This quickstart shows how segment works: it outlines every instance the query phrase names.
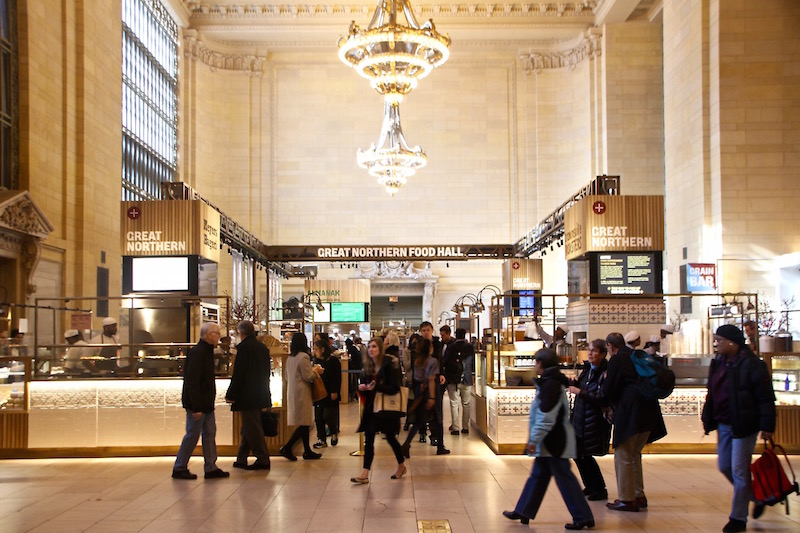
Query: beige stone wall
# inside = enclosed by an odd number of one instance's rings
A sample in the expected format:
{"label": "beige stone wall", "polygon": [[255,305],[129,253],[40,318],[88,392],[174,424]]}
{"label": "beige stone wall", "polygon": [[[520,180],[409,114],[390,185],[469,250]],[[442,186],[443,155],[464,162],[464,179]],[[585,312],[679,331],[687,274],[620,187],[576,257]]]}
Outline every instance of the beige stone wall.
{"label": "beige stone wall", "polygon": [[[55,227],[55,231],[46,242],[46,256],[65,263],[63,289],[66,295],[96,295],[96,267],[105,266],[111,270],[110,289],[112,295],[119,292],[121,274],[119,242],[119,204],[121,193],[121,9],[119,3],[100,0],[87,0],[79,3],[19,2],[20,86],[20,139],[21,187],[29,190]],[[106,264],[101,264],[101,251],[106,251]]]}
{"label": "beige stone wall", "polygon": [[719,151],[719,168],[714,168],[713,183],[719,182],[724,260],[739,263],[741,259],[759,261],[744,268],[738,263],[733,274],[724,279],[731,291],[752,288],[772,292],[776,283],[773,272],[774,257],[800,250],[800,234],[797,230],[800,215],[796,206],[800,200],[800,68],[800,5],[794,2],[770,1],[755,3],[738,1],[711,2],[712,17],[718,16],[717,33],[711,37],[718,41],[718,75],[719,99],[712,103],[718,107],[718,121],[712,121],[712,148]]}
{"label": "beige stone wall", "polygon": [[662,28],[658,23],[637,22],[633,23],[606,25],[603,29],[604,44],[602,57],[605,101],[605,140],[606,152],[604,173],[621,176],[621,191],[627,195],[652,194],[663,194],[664,178],[664,158]]}
{"label": "beige stone wall", "polygon": [[[758,291],[770,298],[775,298],[774,258],[798,250],[797,215],[796,204],[800,195],[799,164],[796,147],[800,131],[797,96],[800,92],[800,72],[789,66],[798,64],[800,12],[796,4],[776,1],[756,3],[714,0],[701,2],[685,1],[664,2],[664,91],[666,179],[666,228],[670,289],[678,289],[678,265],[687,262],[717,262],[720,267],[723,292]],[[680,257],[683,246],[689,251],[687,260]]]}
{"label": "beige stone wall", "polygon": [[[708,116],[708,63],[707,58],[708,30],[704,21],[704,2],[686,1],[665,2],[663,14],[664,70],[664,105],[665,199],[666,266],[670,272],[666,281],[670,291],[679,291],[679,265],[685,262],[715,262],[719,256],[719,236],[711,233],[711,213]],[[683,259],[682,249],[687,248],[687,259]]]}

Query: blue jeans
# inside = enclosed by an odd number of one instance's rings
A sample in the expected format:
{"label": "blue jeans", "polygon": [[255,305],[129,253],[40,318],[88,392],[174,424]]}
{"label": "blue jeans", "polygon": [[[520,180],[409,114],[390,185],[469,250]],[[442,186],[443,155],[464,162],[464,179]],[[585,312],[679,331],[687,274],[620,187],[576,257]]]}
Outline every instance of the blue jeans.
{"label": "blue jeans", "polygon": [[545,495],[551,476],[554,478],[563,499],[572,517],[574,522],[585,522],[593,519],[593,515],[577,479],[571,471],[569,460],[565,458],[537,457],[534,461],[533,468],[521,494],[515,509],[516,513],[527,518],[534,519]]}
{"label": "blue jeans", "polygon": [[718,459],[718,468],[733,485],[734,489],[731,511],[729,518],[746,522],[748,514],[748,506],[752,498],[750,466],[757,438],[758,432],[741,438],[733,437],[731,425],[719,424],[717,429],[718,433],[718,443],[717,447]]}
{"label": "blue jeans", "polygon": [[197,444],[198,440],[202,434],[202,447],[204,459],[204,471],[209,472],[216,469],[217,452],[215,440],[216,430],[215,416],[213,411],[208,413],[203,413],[199,420],[194,420],[193,412],[186,410],[186,433],[180,446],[174,466],[174,470],[187,470],[189,460]]}

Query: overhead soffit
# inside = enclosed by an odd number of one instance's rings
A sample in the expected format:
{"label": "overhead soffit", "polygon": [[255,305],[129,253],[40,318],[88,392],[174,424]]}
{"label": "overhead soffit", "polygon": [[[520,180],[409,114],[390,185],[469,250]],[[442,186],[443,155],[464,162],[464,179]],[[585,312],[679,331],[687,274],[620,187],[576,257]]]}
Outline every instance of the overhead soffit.
{"label": "overhead soffit", "polygon": [[[287,47],[335,47],[339,37],[345,34],[351,21],[363,26],[368,24],[377,2],[326,0],[315,4],[294,0],[269,1],[249,0],[170,0],[190,29],[197,31],[197,36],[207,44],[230,50],[244,48],[267,51]],[[517,45],[521,47],[538,46],[552,48],[560,43],[568,47],[587,30],[596,25],[598,13],[613,13],[616,19],[637,10],[646,12],[655,0],[642,0],[638,4],[629,0],[590,0],[559,2],[472,3],[459,0],[439,3],[428,0],[410,0],[419,21],[432,19],[440,32],[448,34],[458,46]]]}

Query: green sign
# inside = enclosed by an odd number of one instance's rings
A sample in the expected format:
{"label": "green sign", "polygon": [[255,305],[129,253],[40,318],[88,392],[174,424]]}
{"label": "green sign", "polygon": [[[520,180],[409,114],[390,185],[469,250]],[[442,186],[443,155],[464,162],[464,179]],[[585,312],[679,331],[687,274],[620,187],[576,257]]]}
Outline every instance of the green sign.
{"label": "green sign", "polygon": [[330,318],[331,322],[357,323],[368,322],[368,304],[361,302],[330,302]]}

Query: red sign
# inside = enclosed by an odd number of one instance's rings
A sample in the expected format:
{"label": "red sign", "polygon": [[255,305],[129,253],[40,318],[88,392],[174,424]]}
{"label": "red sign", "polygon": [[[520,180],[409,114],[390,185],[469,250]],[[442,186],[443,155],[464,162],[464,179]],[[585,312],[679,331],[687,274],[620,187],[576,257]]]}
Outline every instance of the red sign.
{"label": "red sign", "polygon": [[131,206],[127,211],[127,216],[131,219],[135,220],[136,219],[141,215],[141,212],[139,208],[135,206]]}
{"label": "red sign", "polygon": [[606,206],[604,202],[600,201],[596,201],[595,203],[594,201],[592,208],[594,213],[599,215],[602,214],[606,211]]}
{"label": "red sign", "polygon": [[514,261],[512,264],[512,268],[515,270],[517,270],[520,268],[520,264],[518,261]]}

